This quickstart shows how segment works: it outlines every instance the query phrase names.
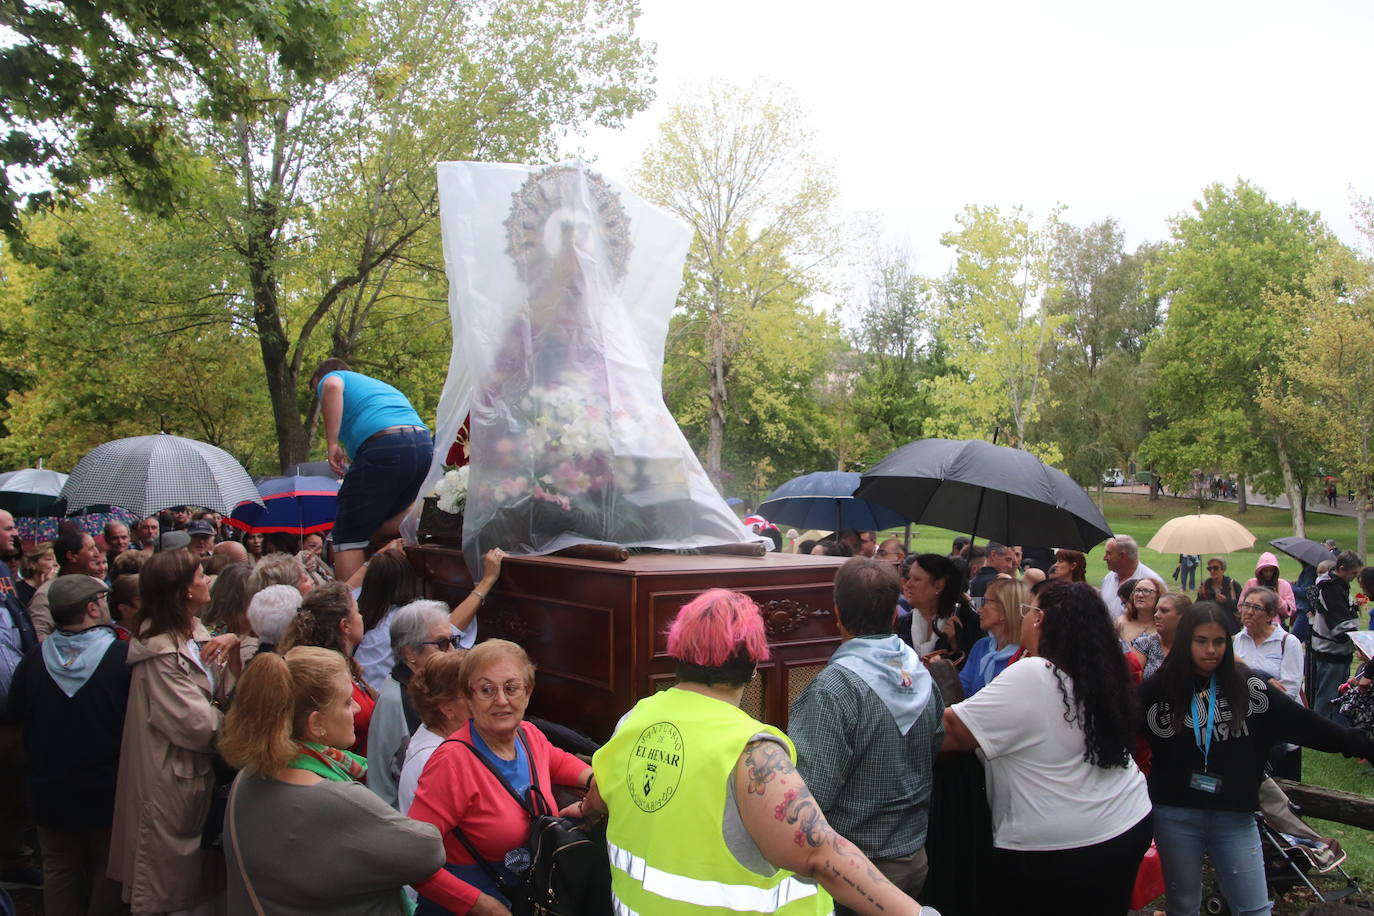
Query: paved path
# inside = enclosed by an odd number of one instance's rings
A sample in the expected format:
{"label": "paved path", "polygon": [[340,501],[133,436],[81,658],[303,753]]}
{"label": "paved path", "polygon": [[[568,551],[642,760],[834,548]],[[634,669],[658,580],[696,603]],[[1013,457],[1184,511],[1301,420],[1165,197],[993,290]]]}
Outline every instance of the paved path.
{"label": "paved path", "polygon": [[[1334,515],[1353,518],[1357,516],[1355,503],[1347,501],[1344,495],[1340,495],[1335,509],[1327,505],[1322,501],[1309,501],[1307,508],[1307,514],[1317,514]],[[1290,508],[1287,497],[1282,495],[1272,500],[1252,490],[1248,490],[1248,505],[1268,507],[1285,510]],[[1106,487],[1107,492],[1141,495],[1148,495],[1148,486],[1139,483],[1118,487]],[[1169,495],[1162,492],[1163,498],[1194,502],[1186,497]],[[1223,499],[1213,500],[1209,497],[1208,502],[1223,502],[1233,504],[1238,501],[1232,499]]]}

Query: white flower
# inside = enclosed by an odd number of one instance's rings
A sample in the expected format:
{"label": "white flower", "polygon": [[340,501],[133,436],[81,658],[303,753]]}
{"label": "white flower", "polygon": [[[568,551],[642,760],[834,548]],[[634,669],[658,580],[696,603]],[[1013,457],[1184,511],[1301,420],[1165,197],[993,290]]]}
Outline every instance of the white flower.
{"label": "white flower", "polygon": [[469,467],[465,465],[446,472],[436,484],[434,492],[437,508],[449,514],[458,514],[464,511],[468,491]]}

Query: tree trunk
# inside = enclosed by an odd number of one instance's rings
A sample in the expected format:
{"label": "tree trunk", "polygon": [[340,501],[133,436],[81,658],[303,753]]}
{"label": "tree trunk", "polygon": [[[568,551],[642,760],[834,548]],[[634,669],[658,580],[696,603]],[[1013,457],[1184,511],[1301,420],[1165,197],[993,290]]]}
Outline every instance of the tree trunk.
{"label": "tree trunk", "polygon": [[275,277],[262,261],[256,260],[250,265],[250,278],[254,299],[254,319],[263,360],[278,446],[278,457],[282,472],[292,465],[308,459],[309,445],[297,406],[296,376],[290,365],[288,342],[280,318]]}
{"label": "tree trunk", "polygon": [[1295,515],[1300,515],[1304,532],[1307,512],[1307,500],[1309,496],[1309,492],[1308,485],[1305,478],[1298,481],[1299,502],[1297,506],[1293,508]]}
{"label": "tree trunk", "polygon": [[1291,463],[1288,457],[1282,435],[1276,434],[1275,439],[1277,455],[1284,483],[1285,491],[1290,507],[1291,522],[1293,535],[1297,537],[1306,537],[1305,526],[1305,519],[1301,504],[1301,496]]}
{"label": "tree trunk", "polygon": [[721,467],[725,424],[726,384],[726,367],[724,331],[713,317],[710,329],[710,352],[709,423],[705,467],[708,476],[719,490],[722,485]]}
{"label": "tree trunk", "polygon": [[1370,493],[1367,484],[1357,494],[1356,516],[1357,520],[1357,543],[1356,552],[1362,557],[1366,557],[1367,543],[1367,525],[1370,501]]}
{"label": "tree trunk", "polygon": [[1248,510],[1246,475],[1242,472],[1237,475],[1237,496],[1238,514],[1245,514]]}

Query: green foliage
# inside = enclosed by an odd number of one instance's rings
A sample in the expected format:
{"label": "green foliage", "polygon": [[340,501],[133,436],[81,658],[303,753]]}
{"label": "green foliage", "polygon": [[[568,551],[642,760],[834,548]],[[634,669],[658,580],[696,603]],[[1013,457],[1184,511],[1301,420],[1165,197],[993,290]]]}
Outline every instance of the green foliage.
{"label": "green foliage", "polygon": [[1339,474],[1357,495],[1359,537],[1356,549],[1363,556],[1366,551],[1366,521],[1374,480],[1374,265],[1345,246],[1330,242],[1303,292],[1269,293],[1264,304],[1297,332],[1287,337],[1276,361],[1263,369],[1258,387],[1258,402],[1270,418],[1308,446],[1327,474]]}
{"label": "green foliage", "polygon": [[[716,83],[673,105],[635,176],[636,187],[649,199],[676,214],[694,230],[673,339],[664,358],[669,403],[688,432],[705,433],[705,470],[720,485],[730,464],[748,482],[755,477],[740,467],[760,455],[774,455],[779,473],[791,465],[813,470],[822,457],[813,451],[800,460],[818,433],[814,379],[825,367],[816,365],[812,353],[835,348],[835,331],[801,304],[820,287],[819,269],[839,248],[830,215],[834,192],[828,170],[814,160],[799,104],[777,86],[760,85],[748,90]],[[704,388],[704,402],[683,387],[683,379],[693,379]]]}
{"label": "green foliage", "polygon": [[1148,347],[1147,360],[1155,369],[1148,399],[1156,424],[1141,448],[1141,457],[1161,471],[1185,477],[1192,468],[1223,468],[1254,475],[1266,472],[1292,481],[1295,446],[1259,407],[1254,395],[1262,370],[1277,358],[1292,331],[1278,311],[1264,307],[1266,295],[1300,295],[1320,252],[1321,228],[1318,217],[1292,203],[1281,206],[1248,182],[1238,181],[1234,187],[1208,186],[1192,211],[1173,220],[1172,241],[1164,248],[1151,273],[1156,289],[1170,299],[1162,334]]}
{"label": "green foliage", "polygon": [[[134,172],[183,234],[203,245],[201,257],[217,264],[212,296],[188,283],[147,298],[146,317],[172,328],[230,324],[256,356],[280,466],[306,459],[316,406],[298,377],[324,355],[342,356],[408,387],[418,382],[417,407],[433,406],[449,352],[434,163],[444,159],[531,160],[553,158],[564,136],[588,123],[614,125],[649,103],[650,48],[635,36],[636,0],[403,0],[368,7],[367,33],[357,33],[338,54],[309,64],[309,48],[323,49],[329,3],[309,3],[297,12],[293,0],[258,9],[244,0],[219,15],[202,14],[197,34],[212,45],[222,68],[206,74],[175,59],[145,77],[177,102],[155,111],[179,154],[158,159],[152,179]],[[175,165],[187,194],[163,195],[156,180]],[[125,199],[144,206],[142,184],[121,184]]]}
{"label": "green foliage", "polygon": [[968,206],[957,218],[957,228],[943,235],[941,243],[955,250],[957,260],[942,284],[939,332],[955,372],[932,379],[930,396],[939,409],[924,426],[925,435],[955,438],[990,438],[999,427],[1009,435],[1002,442],[1028,448],[1051,461],[1058,456],[1053,443],[1027,441],[1027,432],[1051,397],[1045,379],[1047,360],[1064,317],[1047,313],[1042,298],[1049,285],[1049,234],[1058,217],[1053,213],[1046,227],[1036,228],[1018,206],[1005,214],[995,207]]}
{"label": "green foliage", "polygon": [[854,312],[853,340],[857,360],[846,405],[835,412],[844,426],[840,441],[852,444],[848,453],[840,455],[842,466],[867,467],[898,447],[921,437],[923,427],[936,413],[927,382],[948,372],[946,346],[933,331],[940,311],[934,282],[915,273],[899,252],[884,252],[876,257],[864,298]]}
{"label": "green foliage", "polygon": [[0,227],[14,244],[24,247],[21,207],[33,213],[57,203],[73,203],[94,179],[109,180],[122,189],[130,203],[148,212],[168,213],[191,198],[196,173],[184,126],[188,116],[223,122],[252,104],[251,88],[239,72],[238,50],[230,35],[252,37],[279,69],[307,82],[335,73],[350,58],[349,38],[361,10],[350,0],[64,0],[57,2],[8,0],[0,5],[0,22],[15,40],[0,51],[0,117],[11,129],[0,145]]}
{"label": "green foliage", "polygon": [[1046,381],[1054,400],[1044,408],[1031,436],[1034,440],[1058,442],[1066,472],[1084,486],[1100,486],[1103,469],[1114,466],[1125,467],[1146,432],[1144,392],[1148,377],[1140,362],[1141,353],[1160,321],[1158,296],[1151,295],[1144,285],[1143,266],[1152,254],[1148,248],[1134,254],[1125,254],[1123,234],[1113,219],[1080,229],[1064,223],[1056,225],[1050,271],[1053,291],[1046,304],[1050,314],[1064,319],[1060,336],[1053,342]]}
{"label": "green foliage", "polygon": [[[6,323],[4,360],[25,368],[31,384],[11,397],[9,436],[0,441],[0,466],[30,465],[41,457],[53,468],[69,470],[87,450],[108,439],[166,431],[206,441],[229,450],[248,466],[266,472],[274,446],[263,420],[266,406],[254,368],[254,344],[236,316],[235,295],[224,287],[224,261],[205,256],[204,241],[183,225],[132,215],[106,194],[66,220],[52,215],[33,222],[31,236],[54,254],[47,268],[11,262],[5,266],[12,281],[4,287]],[[172,311],[166,303],[200,299],[203,307],[196,311]]]}

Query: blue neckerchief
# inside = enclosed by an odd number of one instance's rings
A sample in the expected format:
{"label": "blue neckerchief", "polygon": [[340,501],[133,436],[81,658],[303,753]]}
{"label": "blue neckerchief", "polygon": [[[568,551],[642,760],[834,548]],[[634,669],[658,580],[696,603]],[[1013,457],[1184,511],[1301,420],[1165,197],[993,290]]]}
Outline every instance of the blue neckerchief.
{"label": "blue neckerchief", "polygon": [[995,649],[995,638],[989,635],[991,649],[983,657],[980,662],[979,675],[983,686],[989,684],[996,675],[996,666],[998,662],[1007,662],[1020,648],[1019,644],[1011,643],[1001,649]]}
{"label": "blue neckerchief", "polygon": [[882,701],[893,717],[901,734],[905,735],[920,716],[931,697],[933,682],[918,654],[893,633],[885,636],[852,638],[842,644],[831,657],[831,661],[858,674]]}
{"label": "blue neckerchief", "polygon": [[1216,678],[1214,673],[1210,679],[1207,728],[1205,743],[1202,737],[1201,730],[1198,720],[1201,714],[1200,698],[1194,697],[1193,704],[1193,730],[1197,747],[1204,754],[1204,772],[1207,771],[1211,745],[1216,723],[1217,699]]}
{"label": "blue neckerchief", "polygon": [[86,683],[94,673],[104,656],[107,649],[118,638],[112,627],[101,625],[75,633],[67,633],[60,630],[53,631],[41,645],[42,656],[46,669],[57,685],[68,698],[73,697]]}

